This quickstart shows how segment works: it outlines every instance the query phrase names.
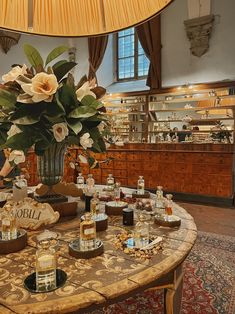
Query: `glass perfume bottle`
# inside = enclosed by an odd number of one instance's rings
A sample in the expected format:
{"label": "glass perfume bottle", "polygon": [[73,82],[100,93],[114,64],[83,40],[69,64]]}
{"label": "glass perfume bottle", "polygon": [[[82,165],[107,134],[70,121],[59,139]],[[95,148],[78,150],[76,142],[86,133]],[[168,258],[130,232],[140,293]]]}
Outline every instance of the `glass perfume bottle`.
{"label": "glass perfume bottle", "polygon": [[21,176],[16,176],[15,180],[13,182],[13,201],[17,201],[15,202],[22,201],[24,198],[25,193],[24,190],[24,181],[23,183],[20,177]]}
{"label": "glass perfume bottle", "polygon": [[87,251],[96,248],[96,224],[92,217],[90,213],[85,213],[84,218],[84,219],[80,224],[80,247],[82,251]]}
{"label": "glass perfume bottle", "polygon": [[139,220],[136,224],[134,232],[134,237],[135,247],[137,248],[141,248],[149,244],[149,224],[146,220],[143,214],[139,216]]}
{"label": "glass perfume bottle", "polygon": [[17,230],[16,219],[12,212],[11,207],[8,205],[6,205],[1,215],[2,225],[2,240],[7,241],[18,238],[17,237]]}
{"label": "glass perfume bottle", "polygon": [[95,181],[92,174],[88,174],[87,181],[86,179],[86,184],[88,189],[93,189],[95,185]]}
{"label": "glass perfume bottle", "polygon": [[56,253],[54,248],[50,245],[50,241],[48,240],[43,240],[39,243],[39,247],[36,253],[36,290],[39,291],[43,292],[52,290],[56,288]]}
{"label": "glass perfume bottle", "polygon": [[107,186],[109,190],[113,190],[114,188],[114,179],[112,174],[109,174],[106,181]]}
{"label": "glass perfume bottle", "polygon": [[165,208],[165,212],[167,216],[167,218],[168,220],[170,215],[171,216],[173,212],[173,200],[172,202],[173,195],[171,194],[166,194]]}
{"label": "glass perfume bottle", "polygon": [[94,220],[97,215],[98,215],[99,211],[99,193],[97,192],[95,192],[92,199],[91,198],[90,205],[90,212],[93,218]]}
{"label": "glass perfume bottle", "polygon": [[28,196],[28,184],[26,179],[24,175],[21,175],[20,178],[20,184],[22,196],[22,200],[23,199]]}
{"label": "glass perfume bottle", "polygon": [[158,208],[162,208],[163,206],[163,193],[162,186],[157,186],[156,195],[156,207]]}
{"label": "glass perfume bottle", "polygon": [[145,182],[143,176],[139,176],[139,178],[137,182],[137,194],[143,195],[145,191]]}
{"label": "glass perfume bottle", "polygon": [[82,173],[79,173],[77,177],[77,184],[78,188],[83,189],[84,187],[84,183],[85,181],[83,176]]}

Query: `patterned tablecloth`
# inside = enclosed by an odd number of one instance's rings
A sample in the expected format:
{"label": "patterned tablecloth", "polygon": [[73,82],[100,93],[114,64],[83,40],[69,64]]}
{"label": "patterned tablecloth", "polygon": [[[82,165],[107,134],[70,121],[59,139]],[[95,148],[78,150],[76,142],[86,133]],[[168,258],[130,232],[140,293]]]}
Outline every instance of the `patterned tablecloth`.
{"label": "patterned tablecloth", "polygon": [[197,231],[193,218],[182,208],[174,203],[174,214],[181,218],[181,226],[177,228],[168,228],[160,227],[153,223],[150,225],[151,233],[157,236],[163,236],[163,249],[149,259],[140,259],[131,256],[116,248],[114,244],[115,235],[127,228],[122,226],[122,217],[109,217],[109,226],[106,232],[98,232],[98,236],[104,243],[105,251],[103,255],[88,260],[76,259],[68,255],[68,243],[78,237],[80,220],[78,218],[51,226],[50,229],[58,233],[59,245],[57,253],[58,259],[57,268],[62,269],[67,273],[68,277],[66,284],[61,288],[49,293],[32,294],[25,289],[23,284],[26,276],[35,271],[36,236],[43,231],[28,232],[28,246],[20,252],[6,255],[0,255],[0,314],[11,313],[67,313],[71,312],[82,313],[86,310],[93,309],[102,305],[113,302],[119,297],[126,296],[150,285],[181,264],[190,251],[196,239]]}

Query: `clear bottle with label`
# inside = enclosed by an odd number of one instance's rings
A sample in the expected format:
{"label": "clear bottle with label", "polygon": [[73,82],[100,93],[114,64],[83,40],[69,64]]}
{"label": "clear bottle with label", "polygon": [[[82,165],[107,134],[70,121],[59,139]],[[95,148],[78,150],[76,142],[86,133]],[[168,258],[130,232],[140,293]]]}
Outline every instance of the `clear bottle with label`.
{"label": "clear bottle with label", "polygon": [[114,179],[112,174],[109,174],[106,181],[106,184],[109,190],[113,190],[114,188]]}
{"label": "clear bottle with label", "polygon": [[16,219],[12,212],[11,207],[8,205],[6,205],[1,215],[2,233],[2,240],[7,241],[18,238],[17,237],[17,230]]}
{"label": "clear bottle with label", "polygon": [[85,213],[84,218],[84,219],[80,224],[80,249],[83,251],[87,251],[96,248],[96,224],[92,217],[90,213]]}
{"label": "clear bottle with label", "polygon": [[86,181],[87,189],[94,189],[95,183],[95,181],[92,174],[88,174],[87,180]]}
{"label": "clear bottle with label", "polygon": [[92,199],[91,198],[90,205],[90,212],[93,219],[95,219],[95,218],[99,213],[99,202],[100,204],[99,197],[99,193],[97,192],[95,192]]}
{"label": "clear bottle with label", "polygon": [[137,194],[143,195],[145,192],[145,182],[143,176],[139,176],[139,178],[137,182]]}
{"label": "clear bottle with label", "polygon": [[78,188],[83,189],[84,187],[84,183],[85,181],[83,176],[82,173],[79,173],[77,177],[77,184]]}
{"label": "clear bottle with label", "polygon": [[141,248],[149,244],[149,224],[146,220],[144,216],[145,215],[140,215],[139,218],[139,220],[136,224],[134,231],[134,239],[135,247],[137,248]]}
{"label": "clear bottle with label", "polygon": [[50,244],[50,240],[43,240],[39,243],[39,247],[36,253],[36,290],[40,292],[40,291],[43,292],[52,290],[56,288],[56,254],[55,250]]}

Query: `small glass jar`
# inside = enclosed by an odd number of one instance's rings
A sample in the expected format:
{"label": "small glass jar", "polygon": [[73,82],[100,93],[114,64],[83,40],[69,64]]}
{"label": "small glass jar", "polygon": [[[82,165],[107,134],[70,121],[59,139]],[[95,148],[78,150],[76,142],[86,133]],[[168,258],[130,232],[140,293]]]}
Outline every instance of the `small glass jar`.
{"label": "small glass jar", "polygon": [[1,222],[2,228],[1,226],[2,231],[2,235],[1,237],[3,241],[7,241],[15,239],[17,239],[17,228],[16,219],[14,215],[10,206],[11,205],[5,205],[5,206],[2,213],[1,214]]}
{"label": "small glass jar", "polygon": [[56,288],[56,254],[55,250],[51,245],[50,240],[43,240],[39,242],[39,247],[36,253],[36,290],[40,292],[43,292],[52,290]]}
{"label": "small glass jar", "polygon": [[93,219],[97,218],[96,217],[99,213],[99,202],[100,204],[99,197],[99,193],[97,192],[95,192],[92,199],[91,198],[90,205],[90,212]]}
{"label": "small glass jar", "polygon": [[77,177],[77,184],[78,188],[83,189],[84,187],[84,183],[85,181],[83,176],[82,173],[79,173]]}
{"label": "small glass jar", "polygon": [[143,195],[145,191],[145,183],[144,178],[143,176],[139,176],[139,178],[137,182],[137,194]]}
{"label": "small glass jar", "polygon": [[171,194],[166,194],[165,209],[165,213],[167,216],[168,221],[169,219],[169,215],[170,217],[173,213],[173,200],[172,202],[173,195]]}
{"label": "small glass jar", "polygon": [[92,217],[90,213],[85,213],[84,218],[84,219],[80,224],[80,248],[82,251],[86,251],[91,250],[96,248],[96,224]]}
{"label": "small glass jar", "polygon": [[107,178],[106,183],[108,190],[113,190],[114,188],[114,178],[112,174],[109,174]]}
{"label": "small glass jar", "polygon": [[149,244],[149,224],[146,220],[145,216],[143,215],[139,215],[139,220],[136,224],[134,231],[134,240],[135,246],[136,248],[140,248],[144,247]]}
{"label": "small glass jar", "polygon": [[157,186],[156,195],[156,207],[158,208],[162,208],[163,206],[163,192],[162,188],[163,190],[162,186]]}
{"label": "small glass jar", "polygon": [[86,184],[88,189],[93,189],[95,185],[95,181],[92,174],[88,174],[87,181],[86,179]]}

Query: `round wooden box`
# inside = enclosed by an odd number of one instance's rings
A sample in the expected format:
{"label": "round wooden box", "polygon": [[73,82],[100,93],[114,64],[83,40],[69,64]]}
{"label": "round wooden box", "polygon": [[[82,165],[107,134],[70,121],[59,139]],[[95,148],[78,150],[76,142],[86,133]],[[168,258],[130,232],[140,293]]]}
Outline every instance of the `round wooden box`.
{"label": "round wooden box", "polygon": [[144,192],[144,194],[137,194],[137,191],[136,191],[132,193],[132,197],[135,198],[150,198],[150,193],[147,191]]}
{"label": "round wooden box", "polygon": [[102,241],[97,239],[96,242],[96,248],[91,250],[86,251],[82,251],[80,245],[80,240],[79,238],[75,240],[74,240],[69,243],[69,254],[74,257],[77,258],[82,259],[86,259],[93,258],[102,254],[103,254],[104,250],[104,246]]}
{"label": "round wooden box", "polygon": [[115,202],[117,201],[110,201],[112,202],[107,202],[105,206],[105,211],[107,215],[113,215],[115,216],[122,215],[122,210],[128,206],[128,203],[121,201]]}
{"label": "round wooden box", "polygon": [[177,216],[174,215],[168,216],[164,214],[165,215],[156,215],[154,218],[155,223],[161,226],[168,227],[176,227],[180,226],[181,222],[181,219]]}
{"label": "round wooden box", "polygon": [[25,248],[27,244],[27,232],[23,229],[19,229],[18,231],[18,235],[17,239],[10,240],[8,241],[2,240],[2,234],[0,231],[0,254],[7,254],[16,252],[21,250]]}

